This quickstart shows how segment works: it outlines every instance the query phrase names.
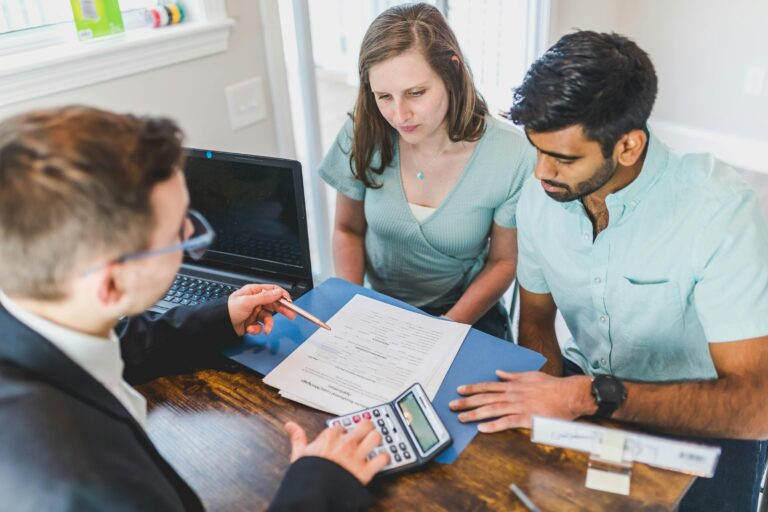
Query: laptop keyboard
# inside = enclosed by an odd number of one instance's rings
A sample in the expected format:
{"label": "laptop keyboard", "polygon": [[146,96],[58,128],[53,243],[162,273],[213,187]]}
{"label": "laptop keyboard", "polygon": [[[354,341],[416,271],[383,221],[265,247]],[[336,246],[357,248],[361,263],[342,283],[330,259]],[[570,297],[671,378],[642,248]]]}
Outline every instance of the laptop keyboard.
{"label": "laptop keyboard", "polygon": [[166,295],[162,300],[175,305],[195,305],[200,303],[204,303],[210,300],[229,295],[238,289],[237,287],[212,281],[192,277],[177,275],[172,286],[171,286]]}

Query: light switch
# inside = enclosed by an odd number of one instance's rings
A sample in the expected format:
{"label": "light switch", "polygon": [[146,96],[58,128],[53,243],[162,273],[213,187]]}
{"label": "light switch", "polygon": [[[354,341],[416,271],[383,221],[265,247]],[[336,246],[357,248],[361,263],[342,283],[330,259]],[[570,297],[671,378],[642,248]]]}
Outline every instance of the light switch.
{"label": "light switch", "polygon": [[261,121],[267,119],[267,112],[263,84],[261,76],[228,86],[225,88],[230,122],[233,131]]}
{"label": "light switch", "polygon": [[747,70],[743,88],[744,93],[751,96],[760,96],[763,90],[766,76],[766,68],[761,66],[749,66]]}

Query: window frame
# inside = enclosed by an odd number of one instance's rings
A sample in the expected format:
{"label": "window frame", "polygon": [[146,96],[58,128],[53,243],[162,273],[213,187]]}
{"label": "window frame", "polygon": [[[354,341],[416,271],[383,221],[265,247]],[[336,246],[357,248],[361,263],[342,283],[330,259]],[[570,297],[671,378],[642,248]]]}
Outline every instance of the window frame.
{"label": "window frame", "polygon": [[183,24],[155,29],[138,29],[114,36],[78,42],[73,31],[65,35],[64,30],[72,28],[66,24],[38,28],[39,32],[37,41],[25,31],[7,34],[2,37],[18,38],[17,47],[19,51],[0,55],[0,107],[43,96],[151,70],[225,51],[228,47],[229,33],[235,22],[227,16],[224,0],[192,0],[188,2],[188,17]]}

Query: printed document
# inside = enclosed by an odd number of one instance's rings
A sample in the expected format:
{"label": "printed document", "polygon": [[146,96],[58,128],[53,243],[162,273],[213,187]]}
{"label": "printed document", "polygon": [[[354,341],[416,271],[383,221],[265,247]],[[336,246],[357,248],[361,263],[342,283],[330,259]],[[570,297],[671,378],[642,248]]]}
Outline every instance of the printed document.
{"label": "printed document", "polygon": [[423,386],[429,397],[433,399],[471,326],[408,311],[361,295],[356,295],[327,322],[332,330],[319,329],[264,378],[265,383],[280,390],[281,396],[336,415],[341,415],[390,401],[416,381]]}

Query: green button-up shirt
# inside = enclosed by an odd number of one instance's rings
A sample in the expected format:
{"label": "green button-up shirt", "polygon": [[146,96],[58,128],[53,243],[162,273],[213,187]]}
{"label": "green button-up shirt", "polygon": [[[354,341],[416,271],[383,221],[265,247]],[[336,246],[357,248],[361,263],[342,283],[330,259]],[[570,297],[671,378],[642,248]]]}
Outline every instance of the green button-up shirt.
{"label": "green button-up shirt", "polygon": [[[365,236],[366,278],[374,289],[418,307],[445,307],[455,303],[485,265],[489,248],[489,236],[493,223],[506,228],[514,228],[516,206],[523,184],[535,167],[535,151],[519,130],[488,115],[486,129],[457,183],[435,211],[423,222],[418,221],[409,207],[402,183],[398,144],[391,163],[376,180],[381,188],[367,188],[353,176],[349,156],[352,134],[352,122],[347,122],[321,164],[319,170],[321,177],[330,185],[349,198],[363,202],[367,228]],[[380,159],[377,151],[373,165],[378,166]]]}
{"label": "green button-up shirt", "polygon": [[526,182],[517,209],[519,248],[518,280],[523,289],[536,293],[551,293],[573,336],[560,344],[564,356],[580,366],[588,374],[611,373],[621,378],[649,381],[703,380],[717,377],[709,351],[709,343],[735,341],[768,335],[768,227],[753,190],[730,168],[707,154],[674,155],[652,135],[641,173],[630,185],[606,198],[610,224],[593,240],[593,227],[580,200],[560,204],[547,196],[535,178]]}

